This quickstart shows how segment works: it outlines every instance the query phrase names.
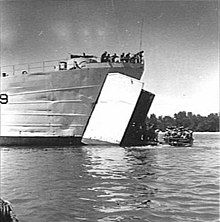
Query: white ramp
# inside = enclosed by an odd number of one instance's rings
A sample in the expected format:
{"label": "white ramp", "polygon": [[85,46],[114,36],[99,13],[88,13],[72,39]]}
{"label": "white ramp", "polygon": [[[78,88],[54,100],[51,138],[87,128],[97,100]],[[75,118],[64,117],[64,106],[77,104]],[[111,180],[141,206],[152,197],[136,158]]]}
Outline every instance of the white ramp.
{"label": "white ramp", "polygon": [[109,73],[106,79],[96,105],[94,109],[90,118],[83,136],[82,142],[89,144],[90,143],[95,143],[99,141],[117,144],[120,144],[121,141],[133,112],[141,91],[143,87],[143,83],[133,78],[124,75],[119,73]]}

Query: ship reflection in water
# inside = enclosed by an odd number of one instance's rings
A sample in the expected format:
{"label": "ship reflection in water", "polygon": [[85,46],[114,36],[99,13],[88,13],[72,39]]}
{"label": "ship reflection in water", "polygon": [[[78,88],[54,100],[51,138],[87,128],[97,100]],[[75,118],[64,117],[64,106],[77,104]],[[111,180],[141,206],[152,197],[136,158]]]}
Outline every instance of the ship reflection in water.
{"label": "ship reflection in water", "polygon": [[86,146],[75,148],[70,147],[54,148],[17,148],[1,149],[1,194],[3,198],[10,201],[19,220],[23,222],[74,221],[104,222],[113,221],[133,222],[140,221],[184,221],[188,222],[197,221],[203,222],[218,221],[219,213],[219,134],[195,134],[195,142],[192,147],[175,147],[164,145],[153,147],[149,146],[132,148],[125,148],[117,146]]}

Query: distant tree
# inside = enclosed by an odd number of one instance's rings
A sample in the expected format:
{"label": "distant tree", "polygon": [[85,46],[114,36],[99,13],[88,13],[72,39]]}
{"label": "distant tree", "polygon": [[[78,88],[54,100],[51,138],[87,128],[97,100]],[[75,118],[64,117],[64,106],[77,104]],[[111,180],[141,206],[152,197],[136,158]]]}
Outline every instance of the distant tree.
{"label": "distant tree", "polygon": [[146,123],[153,124],[159,129],[163,131],[169,126],[183,126],[188,128],[194,131],[201,132],[214,132],[219,131],[219,114],[215,113],[210,113],[207,117],[199,115],[200,114],[196,115],[191,112],[186,113],[185,111],[182,111],[174,114],[174,117],[166,116],[160,116],[157,118],[155,114],[151,114],[150,117],[146,117]]}
{"label": "distant tree", "polygon": [[163,119],[164,124],[167,128],[167,126],[171,126],[175,125],[175,121],[174,118],[173,118],[169,116],[165,116]]}
{"label": "distant tree", "polygon": [[194,131],[201,132],[205,132],[206,131],[205,127],[206,129],[205,124],[206,126],[205,121],[205,117],[201,116],[202,115],[198,115],[196,116],[197,120],[197,124],[194,130]]}
{"label": "distant tree", "polygon": [[159,116],[158,119],[157,124],[158,122],[158,129],[162,130],[163,132],[166,128],[166,124],[165,126],[163,119],[163,116]]}
{"label": "distant tree", "polygon": [[208,114],[207,121],[207,131],[212,132],[220,131],[219,130],[219,118],[217,114],[213,114],[213,113],[209,115]]}
{"label": "distant tree", "polygon": [[195,129],[198,124],[198,121],[196,115],[192,114],[192,112],[188,112],[187,115],[189,119],[190,122],[189,129]]}

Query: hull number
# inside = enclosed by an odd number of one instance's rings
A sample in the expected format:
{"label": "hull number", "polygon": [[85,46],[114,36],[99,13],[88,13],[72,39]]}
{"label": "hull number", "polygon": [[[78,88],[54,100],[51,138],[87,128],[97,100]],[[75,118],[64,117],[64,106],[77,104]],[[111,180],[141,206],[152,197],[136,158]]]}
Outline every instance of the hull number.
{"label": "hull number", "polygon": [[8,102],[8,95],[6,94],[0,94],[0,104],[7,104]]}

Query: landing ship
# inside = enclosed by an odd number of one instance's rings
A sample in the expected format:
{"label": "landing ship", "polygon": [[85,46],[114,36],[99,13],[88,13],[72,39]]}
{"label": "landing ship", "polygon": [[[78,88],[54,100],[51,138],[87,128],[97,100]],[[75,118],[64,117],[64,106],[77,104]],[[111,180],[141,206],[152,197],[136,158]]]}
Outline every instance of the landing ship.
{"label": "landing ship", "polygon": [[[155,95],[143,89],[144,85],[140,80],[144,70],[144,63],[142,59],[138,61],[123,61],[119,60],[103,62],[98,58],[92,55],[84,55],[71,55],[70,59],[58,61],[45,61],[41,63],[23,64],[4,67],[1,67],[1,97],[5,99],[1,103],[1,116],[0,145],[8,146],[21,145],[21,146],[44,145],[49,146],[54,145],[58,146],[63,145],[78,145],[86,143],[103,142],[118,144],[122,146],[131,145],[136,145],[141,138],[141,134],[133,140],[134,125],[137,128],[142,127]],[[147,144],[147,141],[142,141],[141,144]]]}

